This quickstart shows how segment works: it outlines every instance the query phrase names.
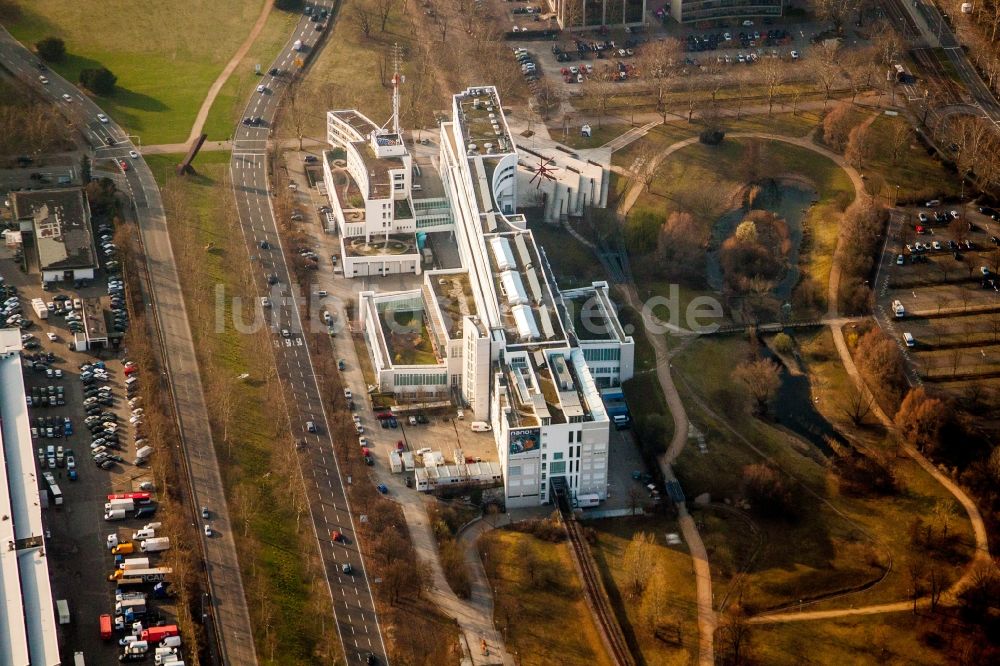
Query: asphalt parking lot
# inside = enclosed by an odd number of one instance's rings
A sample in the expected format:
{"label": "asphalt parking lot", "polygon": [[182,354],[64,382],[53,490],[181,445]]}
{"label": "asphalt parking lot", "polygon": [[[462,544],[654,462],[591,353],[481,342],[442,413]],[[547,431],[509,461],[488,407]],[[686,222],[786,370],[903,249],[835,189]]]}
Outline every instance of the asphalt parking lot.
{"label": "asphalt parking lot", "polygon": [[[47,535],[54,598],[67,600],[72,621],[60,627],[60,644],[64,663],[71,663],[75,651],[82,651],[88,663],[103,664],[116,662],[120,649],[115,641],[102,641],[99,636],[98,619],[101,614],[114,614],[115,587],[105,579],[113,567],[112,555],[106,546],[107,534],[128,532],[149,522],[149,518],[110,522],[103,520],[108,493],[135,492],[152,479],[146,467],[136,467],[132,444],[137,426],[128,423],[133,414],[126,398],[125,373],[120,352],[108,349],[94,353],[73,351],[67,343],[73,339],[66,317],[51,311],[43,321],[33,311],[29,302],[36,297],[52,303],[61,294],[71,306],[75,298],[100,298],[106,308],[110,304],[106,281],[101,278],[82,288],[43,291],[36,276],[26,275],[12,259],[10,250],[0,250],[0,272],[6,285],[16,285],[22,304],[22,317],[32,322],[22,333],[27,336],[24,356],[41,359],[39,366],[24,369],[26,399],[33,403],[29,408],[36,458],[40,471],[50,473],[63,495],[62,506],[54,506],[54,496],[46,493],[50,506],[42,512]],[[96,466],[91,455],[92,435],[86,423],[85,401],[88,388],[98,413],[117,420],[118,448],[109,448],[106,453],[121,458],[107,462],[108,470]],[[81,365],[104,362],[107,381],[91,374],[90,384],[83,384]],[[168,603],[155,606],[166,617],[172,616]],[[61,452],[52,466],[48,448]],[[108,428],[100,424],[102,435]],[[46,437],[50,426],[53,437]],[[111,436],[103,437],[109,445]]]}
{"label": "asphalt parking lot", "polygon": [[[972,378],[986,379],[1000,371],[1000,239],[1000,223],[974,206],[945,205],[894,210],[887,243],[881,260],[878,287],[877,313],[884,329],[893,335],[910,364],[911,380],[920,381],[954,376],[957,381]],[[896,315],[897,304],[902,306],[902,315]],[[952,209],[959,215],[955,221]]]}

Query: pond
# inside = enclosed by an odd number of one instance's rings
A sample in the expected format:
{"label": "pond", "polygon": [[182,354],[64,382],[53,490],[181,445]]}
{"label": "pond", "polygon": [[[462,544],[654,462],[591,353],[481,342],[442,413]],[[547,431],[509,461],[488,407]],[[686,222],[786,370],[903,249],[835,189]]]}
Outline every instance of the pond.
{"label": "pond", "polygon": [[[784,219],[787,225],[791,248],[787,259],[788,269],[784,277],[771,292],[776,297],[784,301],[788,300],[799,279],[799,252],[803,234],[802,223],[805,214],[817,197],[816,191],[799,183],[779,182],[773,195],[764,197],[759,207],[775,214]],[[724,240],[730,237],[743,219],[747,211],[741,207],[728,212],[718,219],[712,230],[711,248],[707,254],[707,263],[706,272],[708,285],[716,291],[723,292],[724,282],[719,256],[719,250]]]}
{"label": "pond", "polygon": [[777,362],[781,369],[780,375],[781,383],[773,402],[772,415],[777,423],[792,431],[815,446],[827,456],[832,453],[826,437],[842,443],[846,441],[832,425],[816,408],[812,398],[811,384],[808,374],[791,374],[778,356],[773,355],[768,349],[764,348],[761,354]]}

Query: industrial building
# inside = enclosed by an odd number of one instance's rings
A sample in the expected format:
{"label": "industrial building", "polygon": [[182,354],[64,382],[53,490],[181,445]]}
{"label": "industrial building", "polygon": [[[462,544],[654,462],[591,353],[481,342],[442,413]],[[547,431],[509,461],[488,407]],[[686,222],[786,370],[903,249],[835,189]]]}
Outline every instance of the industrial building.
{"label": "industrial building", "polygon": [[[553,482],[566,486],[568,493],[607,496],[610,423],[598,387],[617,385],[632,377],[635,342],[622,329],[608,294],[608,284],[601,282],[582,290],[560,293],[523,215],[517,213],[518,157],[495,88],[477,86],[452,97],[452,120],[440,124],[440,168],[462,268],[423,271],[420,289],[390,292],[364,291],[359,296],[359,317],[378,381],[378,390],[394,393],[398,402],[445,403],[451,399],[472,412],[469,420],[487,422],[493,429],[508,506],[530,506],[547,502]],[[427,486],[451,483],[464,474],[459,469],[422,473]]]}
{"label": "industrial building", "polygon": [[15,666],[54,666],[60,663],[55,615],[41,514],[40,487],[33,454],[29,420],[22,373],[20,329],[2,329],[0,333],[0,599],[0,663]]}
{"label": "industrial building", "polygon": [[33,273],[36,269],[44,283],[63,281],[71,282],[82,279],[93,279],[97,264],[97,255],[90,223],[91,212],[82,188],[60,188],[54,189],[11,192],[11,202],[15,219],[19,222],[27,267]]}

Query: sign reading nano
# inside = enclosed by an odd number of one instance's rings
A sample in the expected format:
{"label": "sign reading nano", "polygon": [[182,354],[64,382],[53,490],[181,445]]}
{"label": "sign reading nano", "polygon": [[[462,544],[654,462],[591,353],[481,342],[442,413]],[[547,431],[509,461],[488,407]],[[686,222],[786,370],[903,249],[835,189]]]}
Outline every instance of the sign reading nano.
{"label": "sign reading nano", "polygon": [[511,455],[532,452],[539,448],[540,428],[523,429],[511,430],[509,434],[509,452]]}

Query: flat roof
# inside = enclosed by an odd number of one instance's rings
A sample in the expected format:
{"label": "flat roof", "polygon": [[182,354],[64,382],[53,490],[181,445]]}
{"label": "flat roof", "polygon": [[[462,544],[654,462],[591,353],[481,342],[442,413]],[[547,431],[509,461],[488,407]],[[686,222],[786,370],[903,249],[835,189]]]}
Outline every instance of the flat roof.
{"label": "flat roof", "polygon": [[467,271],[463,270],[454,272],[442,273],[434,271],[428,272],[427,279],[431,285],[443,325],[446,330],[448,337],[453,339],[461,333],[461,323],[464,316],[477,316],[477,310]]}
{"label": "flat roof", "polygon": [[[530,231],[517,231],[497,234],[485,234],[487,260],[493,275],[494,289],[499,301],[502,322],[509,344],[536,344],[540,342],[559,342],[565,340],[565,335],[552,294],[547,281],[534,238]],[[498,252],[493,250],[495,240],[499,242],[495,246],[505,248]]]}
{"label": "flat roof", "polygon": [[90,211],[81,188],[63,188],[12,193],[12,204],[16,220],[31,220],[41,270],[53,270],[96,267],[96,257],[90,225]]}
{"label": "flat roof", "polygon": [[107,324],[105,319],[103,307],[99,298],[84,298],[82,301],[84,322],[88,340],[97,341],[108,341],[108,333]]}
{"label": "flat roof", "polygon": [[339,119],[348,125],[362,136],[366,136],[371,132],[380,129],[375,123],[362,114],[355,110],[337,110],[331,112]]}
{"label": "flat roof", "polygon": [[[54,666],[60,663],[54,607],[45,547],[39,492],[39,485],[32,448],[29,417],[25,400],[21,358],[19,352],[11,351],[0,356],[0,450],[3,464],[0,473],[0,589],[4,602],[0,610],[0,663],[20,666],[24,664]],[[4,331],[0,341],[10,337],[10,332]]]}
{"label": "flat roof", "polygon": [[392,193],[392,183],[389,174],[389,170],[396,170],[406,168],[403,160],[397,157],[379,157],[368,141],[357,141],[350,144],[359,155],[364,163],[368,176],[369,189],[368,194],[368,199],[382,199],[389,198]]}
{"label": "flat roof", "polygon": [[623,330],[611,300],[607,283],[598,282],[591,285],[561,292],[562,299],[566,307],[565,321],[581,343],[607,341],[628,342],[631,338]]}
{"label": "flat roof", "polygon": [[472,87],[454,97],[460,112],[459,121],[465,143],[463,152],[470,154],[505,154],[513,151],[513,146],[501,104],[495,88],[491,86]]}

